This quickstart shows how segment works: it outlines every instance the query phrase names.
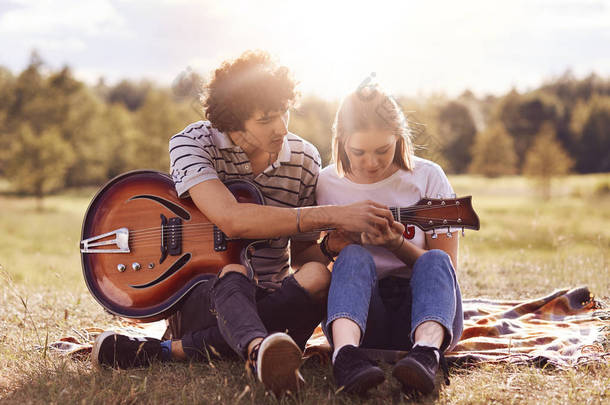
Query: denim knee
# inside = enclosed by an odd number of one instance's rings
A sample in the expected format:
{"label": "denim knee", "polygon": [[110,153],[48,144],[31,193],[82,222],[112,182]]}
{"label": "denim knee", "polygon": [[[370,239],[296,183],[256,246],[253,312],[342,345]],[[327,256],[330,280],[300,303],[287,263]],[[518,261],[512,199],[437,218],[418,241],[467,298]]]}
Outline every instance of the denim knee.
{"label": "denim knee", "polygon": [[355,244],[351,244],[342,249],[338,257],[333,266],[332,274],[339,274],[345,271],[348,271],[353,274],[364,271],[372,277],[376,282],[376,268],[372,254],[366,249],[360,245]]}
{"label": "denim knee", "polygon": [[323,329],[331,341],[329,324],[339,318],[346,318],[355,322],[360,327],[363,336],[365,331],[371,293],[377,281],[376,267],[372,256],[368,250],[359,245],[353,244],[343,248],[333,267],[328,298],[327,317],[324,321]]}
{"label": "denim knee", "polygon": [[412,340],[414,338],[414,333],[417,327],[422,323],[429,320],[437,321],[445,328],[446,334],[441,348],[444,350],[456,343],[462,331],[462,320],[463,316],[461,302],[461,296],[457,279],[450,257],[446,252],[438,249],[433,249],[420,256],[413,266],[413,274],[411,282],[413,297]]}
{"label": "denim knee", "polygon": [[432,264],[448,264],[452,267],[451,259],[448,253],[440,249],[433,249],[427,251],[418,258],[414,265],[414,267],[421,265],[427,266]]}

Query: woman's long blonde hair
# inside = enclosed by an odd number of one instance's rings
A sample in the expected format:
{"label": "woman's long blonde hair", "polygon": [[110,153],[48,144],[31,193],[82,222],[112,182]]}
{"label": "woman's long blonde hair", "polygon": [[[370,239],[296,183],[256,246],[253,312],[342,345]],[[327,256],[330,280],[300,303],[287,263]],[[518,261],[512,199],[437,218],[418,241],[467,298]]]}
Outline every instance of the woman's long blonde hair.
{"label": "woman's long blonde hair", "polygon": [[398,137],[393,163],[403,170],[412,170],[414,165],[413,154],[413,146],[407,121],[401,109],[394,99],[376,85],[358,89],[345,97],[342,101],[337,112],[333,126],[332,153],[332,159],[340,176],[351,173],[351,166],[345,150],[345,144],[349,136],[356,132],[372,130],[390,131]]}

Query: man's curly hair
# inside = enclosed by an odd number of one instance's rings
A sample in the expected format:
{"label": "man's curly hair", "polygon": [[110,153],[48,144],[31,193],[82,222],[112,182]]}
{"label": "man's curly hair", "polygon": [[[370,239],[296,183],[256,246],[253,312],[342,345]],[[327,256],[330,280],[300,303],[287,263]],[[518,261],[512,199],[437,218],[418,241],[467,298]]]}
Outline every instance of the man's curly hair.
{"label": "man's curly hair", "polygon": [[296,102],[299,93],[295,90],[296,84],[288,68],[284,66],[278,66],[266,51],[246,51],[238,59],[223,62],[220,68],[216,69],[210,82],[205,86],[202,101],[207,118],[215,128],[226,133],[234,131],[244,130],[244,123],[258,109],[264,112],[278,111],[292,107]]}

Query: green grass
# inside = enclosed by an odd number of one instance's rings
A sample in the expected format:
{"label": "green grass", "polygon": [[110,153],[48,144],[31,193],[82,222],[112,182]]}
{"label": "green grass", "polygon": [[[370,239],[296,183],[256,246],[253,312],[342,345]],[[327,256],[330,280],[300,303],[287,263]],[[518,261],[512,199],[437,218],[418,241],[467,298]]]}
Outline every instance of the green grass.
{"label": "green grass", "polygon": [[[75,190],[44,200],[45,211],[38,213],[34,199],[0,195],[0,262],[4,276],[0,290],[0,403],[278,403],[246,375],[242,363],[219,361],[209,364],[156,364],[147,369],[120,371],[95,371],[88,361],[73,361],[36,348],[87,327],[96,326],[104,328],[118,325],[118,320],[106,314],[90,296],[82,279],[78,249],[82,217],[95,190]],[[554,197],[549,201],[540,200],[530,182],[520,177],[489,179],[472,176],[458,176],[450,178],[458,195],[473,194],[473,204],[481,219],[481,232],[470,232],[460,241],[459,278],[464,297],[525,298],[546,294],[557,288],[587,285],[598,298],[610,303],[610,196],[597,191],[610,181],[610,175],[573,176],[554,184]],[[496,365],[451,369],[451,386],[441,388],[437,396],[421,399],[422,403],[601,403],[610,400],[610,365],[606,363],[562,371],[520,366]],[[363,401],[337,393],[329,367],[306,363],[303,370],[308,385],[298,398],[286,397],[280,403],[322,403],[355,404]],[[387,367],[388,381],[369,398],[372,403],[407,403],[413,400],[401,394]]]}

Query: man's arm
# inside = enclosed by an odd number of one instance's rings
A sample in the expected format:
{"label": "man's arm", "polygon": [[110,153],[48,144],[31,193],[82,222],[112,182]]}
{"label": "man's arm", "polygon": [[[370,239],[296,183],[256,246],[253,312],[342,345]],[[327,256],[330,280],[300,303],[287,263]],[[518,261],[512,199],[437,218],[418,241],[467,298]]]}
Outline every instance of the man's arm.
{"label": "man's arm", "polygon": [[299,228],[303,232],[327,228],[335,228],[358,232],[367,232],[375,234],[389,222],[393,220],[391,212],[383,205],[370,201],[365,201],[343,206],[319,206],[296,208],[285,208],[246,203],[239,203],[232,194],[221,181],[214,179],[202,182],[189,189],[189,193],[193,201],[199,209],[210,221],[216,225],[229,237],[250,239],[279,237],[297,233],[297,214],[300,209],[299,222]]}

